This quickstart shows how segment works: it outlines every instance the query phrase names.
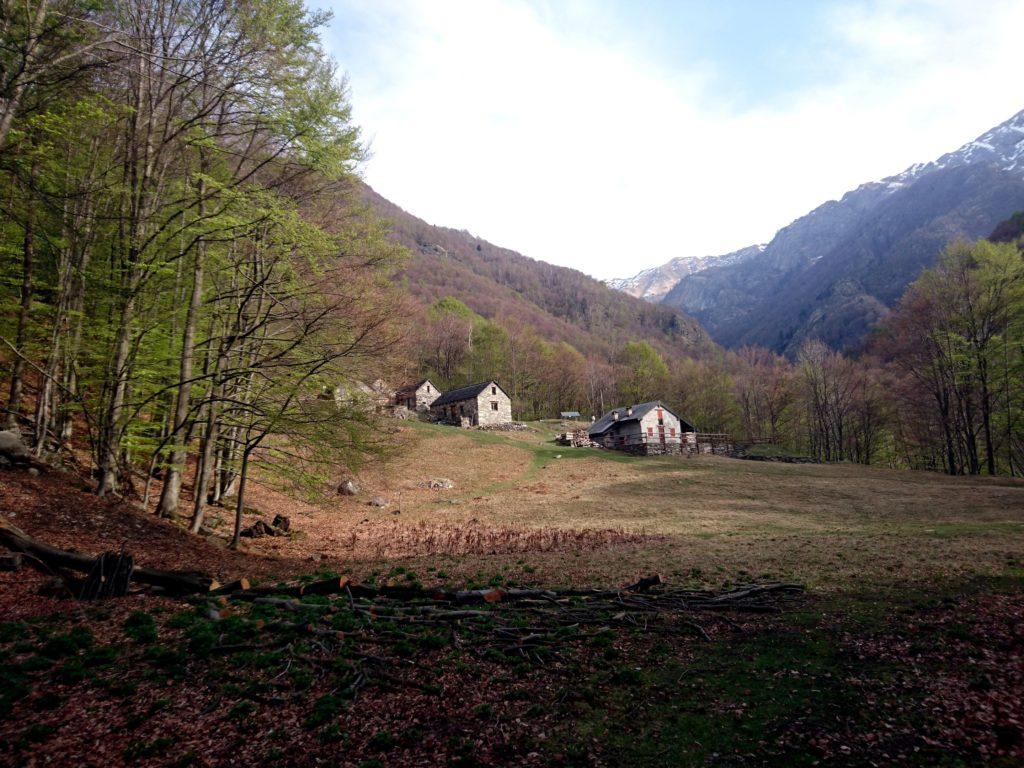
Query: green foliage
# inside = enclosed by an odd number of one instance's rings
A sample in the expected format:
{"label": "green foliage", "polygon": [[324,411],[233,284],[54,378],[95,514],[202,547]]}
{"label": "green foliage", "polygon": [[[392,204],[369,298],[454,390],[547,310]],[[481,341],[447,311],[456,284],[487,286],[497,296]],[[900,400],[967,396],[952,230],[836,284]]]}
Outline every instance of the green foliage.
{"label": "green foliage", "polygon": [[140,644],[155,642],[158,636],[158,632],[156,623],[152,615],[144,611],[136,610],[131,613],[126,619],[124,623],[125,634],[131,639]]}
{"label": "green foliage", "polygon": [[313,706],[312,710],[306,719],[304,723],[307,728],[314,728],[328,723],[335,719],[341,710],[345,703],[344,699],[338,696],[331,694],[325,694],[317,699]]}
{"label": "green foliage", "polygon": [[622,349],[617,360],[620,370],[618,381],[618,389],[621,402],[625,404],[634,404],[663,398],[666,393],[669,374],[668,367],[657,351],[646,341],[628,342]]}
{"label": "green foliage", "polygon": [[[180,472],[209,424],[226,483],[256,462],[265,481],[314,489],[342,465],[384,450],[364,408],[323,403],[311,395],[376,371],[398,339],[398,321],[387,311],[394,289],[388,278],[403,256],[357,194],[356,168],[365,156],[345,86],[318,37],[328,15],[308,10],[300,0],[257,0],[242,13],[220,3],[141,8],[131,24],[115,14],[93,25],[91,4],[81,15],[52,11],[53,23],[44,26],[53,43],[88,39],[115,23],[125,59],[89,58],[89,77],[57,79],[62,89],[36,93],[0,142],[6,215],[0,223],[0,334],[28,360],[20,372],[4,373],[40,391],[36,443],[50,449],[52,436],[84,428],[106,493],[132,471],[163,462]],[[203,61],[206,65],[187,74],[158,66],[146,50],[170,47],[179,54],[176,62]],[[17,19],[5,19],[6,33],[31,33],[19,5]],[[28,87],[50,90],[44,78]],[[179,76],[198,87],[180,88]],[[23,401],[11,407],[27,416]]]}

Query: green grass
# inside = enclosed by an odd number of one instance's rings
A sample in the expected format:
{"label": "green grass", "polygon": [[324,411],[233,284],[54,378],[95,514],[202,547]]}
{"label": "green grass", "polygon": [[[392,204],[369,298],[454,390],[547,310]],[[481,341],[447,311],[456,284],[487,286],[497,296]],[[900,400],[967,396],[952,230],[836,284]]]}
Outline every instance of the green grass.
{"label": "green grass", "polygon": [[[827,733],[835,747],[844,732],[879,734],[883,741],[894,722],[903,734],[878,747],[896,753],[907,733],[928,729],[931,715],[924,693],[912,681],[894,689],[892,683],[949,671],[940,660],[925,668],[853,654],[848,642],[851,635],[864,638],[888,631],[907,616],[924,617],[929,634],[920,637],[921,648],[929,650],[948,641],[970,642],[982,654],[989,643],[984,633],[973,632],[971,617],[950,625],[928,625],[927,616],[953,596],[1024,590],[1024,580],[1004,578],[946,585],[928,591],[842,596],[826,602],[817,602],[789,615],[775,629],[691,645],[684,656],[664,645],[652,655],[627,655],[621,667],[597,673],[561,696],[572,703],[560,719],[566,724],[560,735],[572,749],[596,744],[604,765],[638,768],[668,766],[808,766],[828,763],[815,738]],[[967,765],[963,757],[947,754],[942,748],[917,745],[908,765]],[[844,757],[843,765],[876,764],[862,754]]]}

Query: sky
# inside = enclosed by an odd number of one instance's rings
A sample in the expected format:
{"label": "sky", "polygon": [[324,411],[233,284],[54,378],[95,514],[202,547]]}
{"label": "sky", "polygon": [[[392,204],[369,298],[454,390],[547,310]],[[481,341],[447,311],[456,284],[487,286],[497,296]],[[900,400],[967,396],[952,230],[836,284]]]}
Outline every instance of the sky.
{"label": "sky", "polygon": [[358,0],[314,0],[313,5],[333,12],[323,42],[349,81],[353,112],[371,152],[362,175],[380,194],[429,223],[466,230],[495,244],[599,277],[625,277],[678,256],[721,254],[770,239],[780,227],[850,189],[955,149],[1024,108],[1019,76],[1024,0]]}

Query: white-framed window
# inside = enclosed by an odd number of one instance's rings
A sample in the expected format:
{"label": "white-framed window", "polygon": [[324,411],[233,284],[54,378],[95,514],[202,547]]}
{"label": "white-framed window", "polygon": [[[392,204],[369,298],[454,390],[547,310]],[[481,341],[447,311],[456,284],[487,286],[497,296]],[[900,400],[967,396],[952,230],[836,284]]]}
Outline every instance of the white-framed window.
{"label": "white-framed window", "polygon": [[494,411],[498,411],[498,405],[499,405],[497,401],[491,401],[491,410]]}

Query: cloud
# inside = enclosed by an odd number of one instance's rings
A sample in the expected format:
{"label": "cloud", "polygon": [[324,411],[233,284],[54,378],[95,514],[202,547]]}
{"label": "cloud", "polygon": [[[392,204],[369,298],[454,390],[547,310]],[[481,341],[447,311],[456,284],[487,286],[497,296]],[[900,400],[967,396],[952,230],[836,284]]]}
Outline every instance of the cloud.
{"label": "cloud", "polygon": [[833,5],[816,40],[807,40],[806,62],[828,61],[830,76],[794,91],[782,88],[755,103],[735,104],[725,97],[713,58],[681,55],[669,61],[652,53],[611,5],[527,3],[514,0],[380,0],[370,3],[343,0],[335,5],[333,52],[350,74],[356,118],[372,142],[373,156],[366,168],[366,179],[385,196],[432,223],[467,229],[498,244],[602,277],[626,275],[676,256],[719,253],[769,239],[779,227],[846,190],[951,150],[1024,107],[1012,81],[1019,64],[1019,30],[1024,27],[1024,3],[994,0],[980,7],[968,2],[850,2]]}

